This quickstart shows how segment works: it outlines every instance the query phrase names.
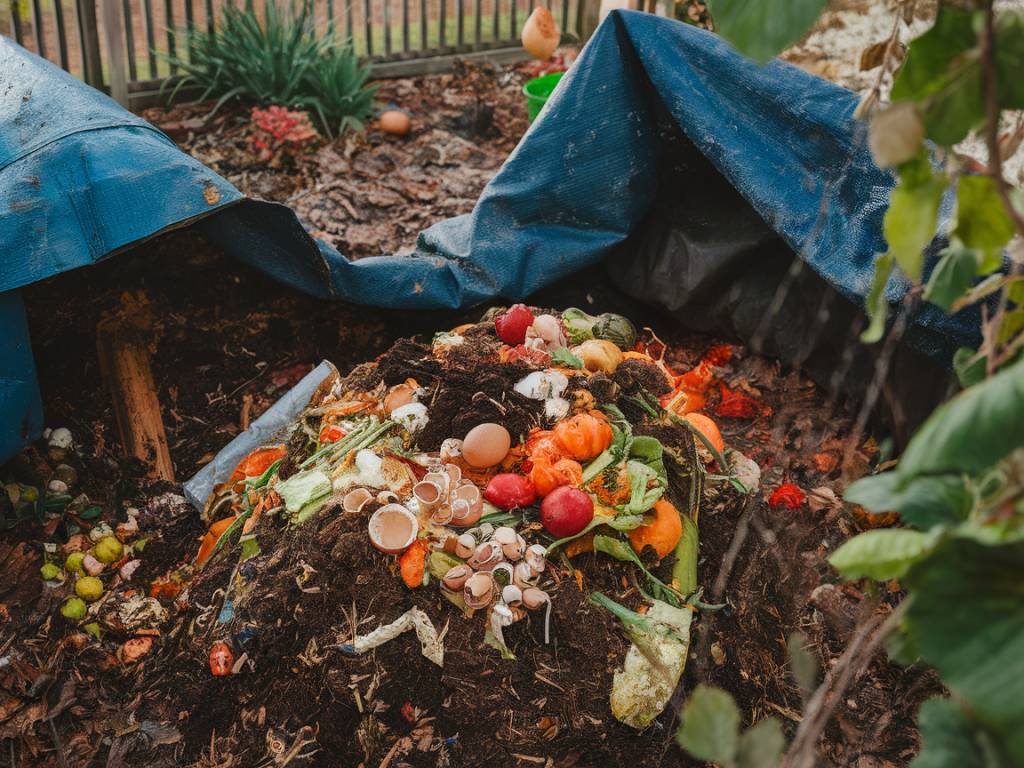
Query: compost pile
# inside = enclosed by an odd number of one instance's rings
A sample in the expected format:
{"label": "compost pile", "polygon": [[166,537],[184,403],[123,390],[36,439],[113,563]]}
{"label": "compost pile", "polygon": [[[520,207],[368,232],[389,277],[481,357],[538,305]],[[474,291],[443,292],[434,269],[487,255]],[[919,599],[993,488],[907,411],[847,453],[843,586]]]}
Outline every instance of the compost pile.
{"label": "compost pile", "polygon": [[[239,470],[277,469],[222,487],[201,517],[172,484],[146,481],[140,468],[121,459],[100,377],[87,375],[96,311],[111,306],[134,279],[131,259],[90,272],[87,300],[68,300],[81,293],[80,276],[37,288],[31,305],[49,413],[72,430],[56,429],[1,470],[4,532],[0,555],[6,577],[0,591],[0,763],[82,766],[281,765],[689,765],[673,741],[675,710],[699,681],[732,691],[749,722],[774,713],[795,727],[802,697],[788,670],[785,638],[800,628],[825,666],[842,654],[864,598],[853,588],[835,586],[825,556],[869,520],[841,505],[839,468],[851,424],[841,408],[801,375],[737,347],[667,329],[667,350],[646,330],[631,351],[571,338],[598,320],[577,312],[530,311],[562,320],[567,349],[548,351],[534,335],[520,347],[499,340],[495,314],[419,319],[429,329],[478,320],[438,336],[387,345],[409,321],[396,315],[392,332],[378,319],[274,294],[258,274],[211,267],[202,281],[167,258],[141,263],[157,323],[155,374],[180,476],[191,473],[325,355],[345,366],[385,350],[381,357],[325,384],[290,439],[268,444]],[[388,504],[399,503],[420,519],[414,489],[441,458],[484,493],[495,475],[534,476],[530,455],[541,459],[536,480],[582,475],[594,462],[537,451],[577,416],[586,416],[595,445],[628,429],[634,444],[652,436],[661,444],[666,484],[658,505],[632,530],[603,526],[558,547],[543,523],[542,499],[508,512],[480,504],[481,519],[464,527],[427,523],[421,587],[414,558],[382,553],[370,541],[370,517]],[[674,698],[643,732],[616,720],[611,693],[633,645],[609,600],[635,612],[671,601],[690,576],[677,554],[632,544],[666,504],[699,527],[698,583],[712,593],[685,595],[693,602],[728,602],[726,609],[693,611],[688,664]],[[903,764],[917,749],[912,713],[937,684],[931,676],[878,660],[841,702],[821,748],[836,761],[868,766]],[[468,617],[441,582],[460,563],[459,536],[509,545],[511,571],[532,558],[504,528],[545,549],[544,570],[518,596],[492,587],[489,604]],[[508,429],[510,457],[497,468],[472,468],[453,448],[481,423]],[[547,299],[613,307],[641,318],[592,279],[577,281]],[[317,461],[369,434],[364,428],[402,420],[349,460]],[[715,420],[727,440],[723,453],[674,419],[702,423],[695,409]],[[332,488],[303,513],[300,478],[322,468]],[[233,299],[207,311],[175,312],[195,287]],[[422,653],[419,614],[420,610],[443,647],[443,668]],[[360,655],[366,637],[405,616],[409,630]],[[517,620],[498,627],[511,659],[487,639],[501,601]],[[365,471],[385,473],[397,488],[333,482]],[[562,394],[535,400],[536,383],[561,384],[557,372],[567,379]],[[869,439],[852,454],[862,473],[876,453]],[[594,513],[628,503],[594,495]],[[70,599],[92,569],[100,583],[84,581],[82,606]],[[426,424],[415,427],[416,402],[426,407]],[[638,516],[615,510],[621,528]],[[583,372],[575,362],[615,369]]]}
{"label": "compost pile", "polygon": [[[183,607],[164,653],[183,655],[191,661],[148,681],[170,698],[156,720],[187,707],[189,720],[221,719],[219,709],[232,709],[232,727],[217,749],[248,764],[292,750],[326,764],[376,764],[385,754],[411,765],[461,765],[464,756],[535,755],[537,740],[567,732],[558,751],[564,755],[642,753],[656,763],[666,748],[666,738],[643,738],[611,717],[609,693],[615,713],[638,729],[648,726],[662,711],[682,671],[692,610],[685,601],[695,590],[697,505],[702,470],[687,420],[663,410],[658,399],[671,396],[676,378],[650,354],[626,318],[569,312],[560,316],[518,306],[502,314],[437,336],[430,346],[402,340],[377,361],[323,382],[285,442],[256,449],[210,497],[203,514],[209,528],[193,560],[155,580],[151,592]],[[672,649],[650,648],[670,682],[634,690],[611,674],[623,664],[629,642],[611,614],[591,601],[591,592],[614,612],[653,604],[668,618],[650,621],[654,638]],[[641,654],[634,675],[653,672]]]}

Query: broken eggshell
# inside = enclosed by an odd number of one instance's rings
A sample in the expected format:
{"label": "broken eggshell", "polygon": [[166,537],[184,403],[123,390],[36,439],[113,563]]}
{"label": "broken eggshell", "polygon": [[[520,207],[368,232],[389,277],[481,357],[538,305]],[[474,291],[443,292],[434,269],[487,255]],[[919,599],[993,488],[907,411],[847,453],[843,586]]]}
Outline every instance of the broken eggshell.
{"label": "broken eggshell", "polygon": [[360,512],[369,501],[374,498],[372,493],[365,488],[357,488],[348,492],[343,498],[342,504],[343,510],[347,513],[354,514]]}
{"label": "broken eggshell", "polygon": [[454,552],[459,558],[467,559],[473,555],[476,550],[477,542],[473,535],[468,533],[464,533],[457,537]]}
{"label": "broken eggshell", "polygon": [[397,409],[410,404],[414,402],[417,389],[414,382],[408,381],[405,383],[393,386],[384,399],[384,410],[389,414],[393,414]]}
{"label": "broken eggshell", "polygon": [[371,516],[368,527],[371,544],[380,551],[389,554],[399,554],[410,546],[416,538],[418,531],[418,523],[414,515],[405,507],[399,504],[387,504],[379,509]]}
{"label": "broken eggshell", "polygon": [[466,580],[463,590],[463,598],[468,607],[476,609],[485,607],[490,604],[495,590],[495,584],[489,573],[476,572]]}
{"label": "broken eggshell", "polygon": [[459,565],[450,569],[442,578],[442,583],[445,588],[451,591],[456,592],[463,589],[467,581],[473,574],[473,570],[468,565]]}
{"label": "broken eggshell", "polygon": [[544,571],[546,562],[546,549],[543,545],[533,544],[526,549],[524,556],[524,561],[530,568],[534,575],[538,574]]}
{"label": "broken eggshell", "polygon": [[413,494],[418,504],[420,511],[427,515],[433,515],[438,508],[442,505],[444,501],[442,488],[436,483],[428,480],[422,480],[413,487]]}
{"label": "broken eggshell", "polygon": [[441,462],[450,462],[462,455],[463,441],[456,438],[448,438],[442,442],[439,452]]}
{"label": "broken eggshell", "polygon": [[514,584],[509,584],[504,587],[501,592],[502,601],[508,605],[513,606],[519,604],[522,600],[522,595],[523,593],[520,587]]}
{"label": "broken eggshell", "polygon": [[479,545],[467,561],[467,565],[478,571],[490,571],[503,561],[503,557],[501,545],[493,541],[488,541]]}
{"label": "broken eggshell", "polygon": [[504,526],[496,529],[492,535],[492,539],[501,545],[503,554],[506,559],[513,562],[520,560],[525,552],[526,547],[525,540],[520,536],[516,532],[513,528]]}

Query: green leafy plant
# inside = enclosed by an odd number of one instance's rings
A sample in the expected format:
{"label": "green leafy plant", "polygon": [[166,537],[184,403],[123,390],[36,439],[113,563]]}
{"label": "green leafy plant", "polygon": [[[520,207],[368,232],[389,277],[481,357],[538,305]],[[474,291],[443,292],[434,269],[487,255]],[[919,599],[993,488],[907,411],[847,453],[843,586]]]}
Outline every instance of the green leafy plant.
{"label": "green leafy plant", "polygon": [[[875,278],[865,302],[870,321],[861,339],[872,344],[887,333],[890,283],[898,273],[910,284],[906,306],[911,309],[924,300],[952,314],[983,301],[981,342],[977,349],[961,348],[952,361],[964,390],[933,412],[913,438],[894,468],[851,484],[844,497],[871,512],[897,512],[905,528],[866,531],[842,545],[829,560],[845,579],[900,580],[908,596],[885,620],[873,617],[839,663],[870,659],[870,651],[888,636],[892,658],[905,663],[923,661],[939,671],[951,697],[927,700],[918,715],[924,745],[912,768],[1024,766],[1024,427],[1024,278],[1019,260],[1006,263],[1005,252],[1014,234],[1024,236],[1021,195],[1002,179],[1003,152],[1020,144],[1024,131],[999,139],[1000,115],[1024,107],[1024,14],[1014,9],[995,13],[992,0],[954,4],[940,2],[934,26],[912,42],[892,88],[891,104],[881,106],[878,86],[863,100],[859,114],[869,120],[869,145],[878,166],[893,168],[898,178],[883,225],[889,250],[877,256]],[[799,37],[824,3],[817,0],[793,3],[784,0],[711,0],[716,29],[747,54],[761,61]],[[694,756],[728,766],[746,766],[740,731],[738,711],[727,693],[698,688],[685,708],[678,742]],[[787,764],[806,766],[828,714],[824,698],[839,696],[826,682],[804,700],[807,711],[787,754]],[[980,132],[988,149],[988,168],[970,174],[953,148],[973,131]],[[950,193],[956,200],[948,245],[933,259],[926,251],[935,238],[940,206]],[[776,761],[783,748],[780,733],[760,748],[765,760]],[[793,666],[806,696],[812,678],[794,656]],[[895,61],[898,48],[895,28],[886,55]]]}
{"label": "green leafy plant", "polygon": [[328,135],[340,135],[349,129],[361,130],[365,119],[371,114],[373,100],[380,86],[365,86],[370,74],[370,68],[360,65],[351,43],[329,50],[308,73],[303,84],[305,94],[296,103],[316,114]]}
{"label": "green leafy plant", "polygon": [[376,87],[366,87],[370,69],[360,64],[350,44],[342,44],[332,35],[316,36],[311,0],[279,7],[278,0],[267,0],[262,20],[250,2],[242,7],[227,5],[219,28],[212,32],[194,27],[185,30],[187,57],[164,56],[169,62],[186,73],[177,83],[171,97],[184,86],[198,86],[204,89],[199,99],[218,98],[211,115],[233,98],[263,106],[274,105],[307,109],[319,120],[324,131],[331,137],[349,128],[359,128],[370,113]]}

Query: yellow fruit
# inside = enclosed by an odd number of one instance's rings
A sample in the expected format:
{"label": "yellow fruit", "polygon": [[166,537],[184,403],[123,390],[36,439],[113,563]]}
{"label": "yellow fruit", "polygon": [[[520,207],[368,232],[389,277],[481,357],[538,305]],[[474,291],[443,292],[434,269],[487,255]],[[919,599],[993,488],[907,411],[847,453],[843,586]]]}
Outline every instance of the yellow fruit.
{"label": "yellow fruit", "polygon": [[70,572],[80,574],[84,573],[82,563],[86,553],[80,552],[72,552],[66,559],[65,567]]}
{"label": "yellow fruit", "polygon": [[123,553],[123,546],[119,540],[113,536],[104,536],[95,546],[94,551],[94,555],[96,559],[105,564],[110,564],[120,559]]}
{"label": "yellow fruit", "polygon": [[102,595],[104,590],[102,582],[98,577],[86,576],[77,580],[75,586],[75,592],[81,599],[87,602],[93,602],[99,599]]}
{"label": "yellow fruit", "polygon": [[87,608],[85,602],[78,597],[71,597],[61,607],[61,614],[67,619],[71,621],[79,621],[85,617]]}

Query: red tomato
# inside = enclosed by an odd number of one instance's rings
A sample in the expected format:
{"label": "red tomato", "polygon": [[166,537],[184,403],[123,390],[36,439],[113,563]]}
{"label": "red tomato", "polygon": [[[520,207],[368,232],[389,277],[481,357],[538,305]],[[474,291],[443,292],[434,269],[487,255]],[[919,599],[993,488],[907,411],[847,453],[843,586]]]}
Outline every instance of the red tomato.
{"label": "red tomato", "polygon": [[503,473],[494,476],[488,484],[483,494],[485,499],[496,506],[504,510],[533,505],[536,498],[536,493],[533,484],[529,478],[511,473]]}
{"label": "red tomato", "polygon": [[498,337],[507,345],[516,346],[524,343],[527,330],[534,322],[533,313],[524,304],[516,304],[495,319],[495,326]]}

